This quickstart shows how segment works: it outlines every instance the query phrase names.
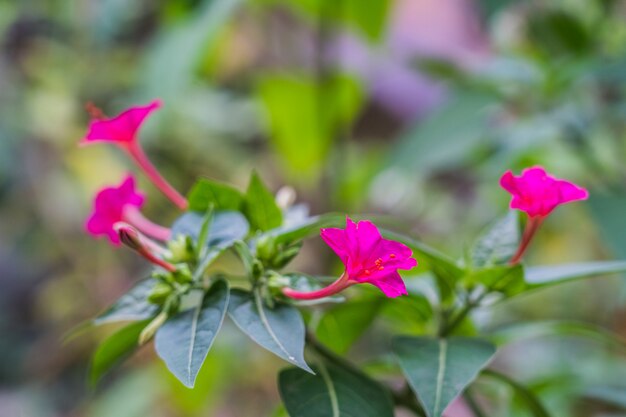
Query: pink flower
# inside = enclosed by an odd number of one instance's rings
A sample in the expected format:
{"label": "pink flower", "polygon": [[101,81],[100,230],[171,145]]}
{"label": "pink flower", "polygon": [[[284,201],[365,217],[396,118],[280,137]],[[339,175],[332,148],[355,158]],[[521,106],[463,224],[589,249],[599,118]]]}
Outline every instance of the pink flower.
{"label": "pink flower", "polygon": [[145,199],[143,194],[135,190],[135,180],[132,175],[128,175],[119,186],[102,188],[97,194],[94,200],[94,209],[87,221],[86,226],[87,231],[94,236],[99,236],[103,235],[108,236],[109,240],[115,245],[119,245],[120,241],[119,235],[114,226],[117,222],[126,221],[133,224],[149,235],[159,239],[166,240],[169,238],[170,230],[157,225],[144,218],[139,209],[143,204]]}
{"label": "pink flower", "polygon": [[81,144],[87,144],[100,141],[113,142],[123,146],[129,146],[137,141],[137,134],[143,123],[151,113],[161,107],[161,100],[153,100],[150,104],[143,106],[132,107],[126,110],[116,117],[109,119],[95,119],[91,121],[88,132],[81,142]]}
{"label": "pink flower", "polygon": [[344,274],[336,281],[325,288],[313,292],[301,293],[288,288],[283,289],[283,293],[291,298],[302,299],[312,299],[326,297],[336,293],[352,285],[360,283],[369,283],[376,286],[387,296],[391,298],[407,294],[406,288],[399,274],[398,269],[409,270],[417,265],[417,261],[412,258],[412,250],[403,244],[392,240],[383,239],[375,225],[369,221],[361,221],[357,224],[347,217],[345,229],[332,228],[322,229],[321,234],[322,239],[327,243],[340,258],[346,267]]}
{"label": "pink flower", "polygon": [[550,214],[559,205],[578,200],[584,200],[588,198],[588,194],[587,190],[572,183],[565,180],[558,179],[550,175],[540,166],[525,169],[519,177],[514,176],[511,171],[507,171],[501,178],[500,185],[513,196],[510,205],[511,208],[520,210],[525,212],[531,217],[544,217]]}
{"label": "pink flower", "polygon": [[154,100],[149,105],[132,107],[126,110],[116,117],[108,119],[104,117],[101,111],[92,105],[87,106],[94,118],[91,122],[87,133],[80,143],[84,145],[96,142],[111,142],[121,147],[135,162],[144,172],[151,181],[175,204],[183,210],[188,206],[185,198],[164,179],[148,158],[138,140],[138,133],[144,122],[152,112],[161,107],[161,100]]}

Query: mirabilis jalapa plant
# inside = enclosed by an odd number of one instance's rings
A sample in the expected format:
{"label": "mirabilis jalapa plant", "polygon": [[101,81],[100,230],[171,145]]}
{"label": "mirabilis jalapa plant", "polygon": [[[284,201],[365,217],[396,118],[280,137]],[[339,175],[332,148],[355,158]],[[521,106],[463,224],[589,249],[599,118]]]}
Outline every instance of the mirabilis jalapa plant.
{"label": "mirabilis jalapa plant", "polygon": [[[391,417],[399,406],[419,416],[440,417],[448,405],[461,394],[477,415],[483,415],[466,388],[477,378],[492,378],[524,394],[520,396],[534,415],[545,416],[549,414],[531,391],[497,371],[485,368],[496,352],[496,345],[487,337],[459,337],[473,310],[496,298],[505,299],[535,289],[579,278],[626,270],[626,262],[601,262],[525,268],[521,259],[542,222],[558,205],[588,198],[586,190],[570,182],[554,178],[541,167],[526,168],[519,177],[508,171],[501,177],[501,186],[512,195],[510,207],[525,213],[525,220],[512,211],[495,223],[474,243],[470,256],[459,262],[410,237],[381,229],[368,220],[355,221],[343,215],[301,216],[302,211],[281,206],[255,173],[245,193],[225,184],[201,178],[184,198],[152,166],[138,139],[138,132],[148,116],[162,105],[158,100],[145,106],[133,107],[111,119],[91,105],[93,119],[81,144],[111,142],[123,150],[176,207],[184,211],[168,229],[145,218],[140,210],[146,199],[130,173],[117,185],[99,190],[85,228],[93,235],[106,237],[114,245],[125,244],[154,265],[153,272],[92,321],[97,325],[114,322],[132,322],[101,343],[93,358],[90,376],[92,384],[136,348],[154,338],[155,349],[170,370],[187,388],[192,386],[226,315],[254,342],[295,366],[279,372],[278,387],[287,412],[293,417],[328,416]],[[311,322],[305,325],[300,309],[315,309],[323,322],[326,315],[335,315],[344,337],[353,343],[377,316],[364,306],[364,320],[342,324],[340,310],[354,301],[337,295],[356,284],[370,284],[378,288],[386,298],[362,290],[354,293],[361,304],[363,293],[378,306],[403,301],[403,305],[420,304],[424,312],[425,331],[418,335],[400,335],[393,338],[389,348],[407,383],[389,387],[373,379],[357,365],[322,343],[320,329]],[[303,240],[321,232],[321,238],[334,251],[346,268],[339,278],[325,286],[319,285],[326,280],[282,271],[299,252]],[[211,265],[227,250],[237,254],[245,271],[247,284],[231,288],[236,273],[215,272]],[[398,271],[415,271],[436,290],[437,297],[429,299],[405,283]],[[520,234],[520,219],[526,225]]]}

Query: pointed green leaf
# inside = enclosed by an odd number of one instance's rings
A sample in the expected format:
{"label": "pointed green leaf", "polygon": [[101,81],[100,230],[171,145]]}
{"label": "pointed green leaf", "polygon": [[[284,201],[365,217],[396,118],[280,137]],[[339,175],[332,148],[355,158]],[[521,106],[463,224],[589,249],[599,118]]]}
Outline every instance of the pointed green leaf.
{"label": "pointed green leaf", "polygon": [[121,329],[104,340],[98,347],[92,358],[89,375],[89,380],[90,384],[95,386],[99,379],[106,373],[129,356],[139,347],[138,342],[139,335],[149,322],[149,320],[144,320],[129,325]]}
{"label": "pointed green leaf", "polygon": [[233,289],[231,293],[231,300],[229,305],[228,314],[238,327],[256,343],[285,360],[307,371],[312,372],[304,360],[305,328],[300,312],[290,305],[277,303],[272,309],[266,306],[258,293],[253,294],[244,290]]}
{"label": "pointed green leaf", "polygon": [[596,276],[626,272],[626,261],[605,261],[603,262],[594,262],[548,266],[543,266],[527,267],[525,277],[527,284],[532,288],[537,288],[552,285],[554,285],[572,280]]}
{"label": "pointed green leaf", "polygon": [[139,282],[130,290],[119,298],[115,303],[93,320],[94,324],[99,325],[112,322],[123,321],[135,321],[148,319],[156,315],[159,307],[147,301],[148,296],[156,284],[156,280],[152,279],[147,279]]}
{"label": "pointed green leaf", "polygon": [[312,375],[295,368],[286,369],[280,372],[278,381],[280,394],[290,417],[394,417],[393,404],[388,392],[377,383],[363,374],[357,374],[335,366],[321,364],[315,367],[316,374]]}
{"label": "pointed green leaf", "polygon": [[207,179],[199,179],[192,188],[188,195],[189,210],[204,212],[212,205],[214,209],[219,211],[228,210],[239,211],[243,202],[243,194],[232,186]]}
{"label": "pointed green leaf", "polygon": [[266,231],[278,227],[282,224],[282,213],[275,200],[274,196],[261,180],[255,171],[251,177],[249,185],[247,189],[243,206],[244,212],[249,221],[252,228],[256,230]]}
{"label": "pointed green leaf", "polygon": [[393,339],[393,350],[411,387],[416,394],[428,417],[440,417],[450,402],[460,395],[466,386],[470,384],[495,353],[496,349],[494,345],[486,341],[478,339],[464,338],[435,339],[423,337],[406,337],[402,336]]}
{"label": "pointed green leaf", "polygon": [[507,262],[514,255],[518,248],[520,236],[519,225],[519,217],[516,211],[510,211],[507,215],[498,221],[493,225],[478,239],[473,248],[471,256],[473,265],[479,267],[503,264]]}
{"label": "pointed green leaf", "polygon": [[222,279],[214,283],[195,308],[182,312],[169,319],[157,331],[155,339],[155,348],[157,353],[164,361],[171,372],[187,387],[193,388],[198,373],[221,326],[227,309],[229,297],[229,290],[227,282]]}

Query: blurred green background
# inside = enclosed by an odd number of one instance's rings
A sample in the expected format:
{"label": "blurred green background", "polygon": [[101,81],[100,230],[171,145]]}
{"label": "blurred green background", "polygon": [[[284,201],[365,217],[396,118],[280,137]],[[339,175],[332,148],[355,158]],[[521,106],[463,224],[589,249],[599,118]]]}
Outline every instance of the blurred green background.
{"label": "blurred green background", "polygon": [[[175,0],[0,0],[0,417],[272,416],[279,401],[274,377],[282,363],[251,344],[228,324],[206,362],[195,391],[187,390],[168,374],[149,346],[93,391],[85,383],[90,352],[104,334],[96,331],[63,346],[62,335],[115,300],[147,267],[130,252],[93,240],[82,230],[94,192],[103,185],[116,183],[133,168],[120,152],[108,146],[77,147],[89,121],[84,106],[90,100],[113,116],[129,105],[160,98],[166,103],[142,131],[142,142],[157,166],[178,189],[186,192],[199,175],[245,187],[251,169],[256,168],[275,190],[291,184],[313,213],[333,211],[379,215],[440,249],[461,257],[473,237],[488,223],[506,211],[508,196],[497,185],[502,172],[540,163],[555,174],[590,188],[591,200],[560,209],[549,219],[530,252],[529,263],[540,264],[626,257],[626,2],[613,0]],[[557,416],[623,415],[626,406],[625,355],[600,343],[559,335],[529,338],[511,345],[498,354],[497,365],[532,386]],[[484,331],[524,321],[579,320],[612,330],[626,338],[626,286],[616,277],[567,284],[480,312],[476,325]],[[331,273],[336,260],[319,242],[311,241],[295,263],[306,272]],[[145,214],[166,225],[177,215],[172,206],[142,176],[141,185],[149,196]],[[524,415],[511,400],[498,411],[503,416]],[[352,350],[357,357],[377,336],[372,331]]]}

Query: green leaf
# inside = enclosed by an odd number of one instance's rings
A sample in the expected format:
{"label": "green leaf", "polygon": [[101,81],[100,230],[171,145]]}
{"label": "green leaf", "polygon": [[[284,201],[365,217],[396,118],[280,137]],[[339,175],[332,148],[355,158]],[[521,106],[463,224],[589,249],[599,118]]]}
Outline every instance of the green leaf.
{"label": "green leaf", "polygon": [[139,335],[149,322],[149,320],[144,320],[129,325],[121,329],[104,340],[98,347],[92,358],[89,373],[89,381],[92,386],[95,386],[102,376],[115,366],[120,363],[134,352],[139,347],[138,342]]}
{"label": "green leaf", "polygon": [[[247,221],[241,213],[232,211],[222,211],[220,212],[215,212],[209,230],[207,241],[208,247],[229,245],[236,241],[244,238],[249,233],[249,226]],[[193,240],[197,240],[201,230],[204,219],[204,213],[190,211],[185,213],[176,220],[172,226],[172,238],[179,235],[190,236]]]}
{"label": "green leaf", "polygon": [[266,237],[272,237],[277,244],[288,244],[313,236],[319,235],[321,228],[334,227],[341,227],[345,225],[346,218],[345,215],[331,213],[318,216],[310,217],[296,223],[276,228],[268,231],[259,236],[259,239]]}
{"label": "green leaf", "polygon": [[568,336],[574,336],[598,342],[616,349],[622,350],[626,349],[626,340],[620,335],[595,324],[575,321],[552,320],[550,321],[516,323],[495,329],[489,333],[490,339],[500,346],[534,338]]}
{"label": "green leaf", "polygon": [[199,179],[192,188],[188,195],[189,210],[204,212],[212,205],[216,211],[225,211],[229,210],[236,211],[240,210],[244,199],[243,194],[232,186],[207,179]]}
{"label": "green leaf", "polygon": [[457,94],[448,101],[448,103],[427,119],[421,120],[400,139],[390,162],[395,168],[402,168],[415,172],[429,172],[444,167],[448,169],[456,164],[465,161],[475,148],[490,142],[485,140],[488,135],[490,127],[488,123],[489,107],[495,103],[495,99],[489,95],[470,93]]}
{"label": "green leaf", "polygon": [[464,278],[467,282],[475,284],[478,283],[482,284],[486,290],[494,292],[499,292],[509,297],[525,291],[528,287],[524,279],[524,267],[520,264],[514,265],[502,265],[473,271]]}
{"label": "green leaf", "polygon": [[326,311],[318,323],[316,330],[316,334],[319,340],[325,345],[338,353],[343,354],[347,352],[352,345],[368,328],[377,316],[385,300],[379,297],[379,298],[352,301],[348,303],[338,305]]}
{"label": "green leaf", "polygon": [[274,196],[263,183],[255,171],[251,177],[250,182],[245,197],[243,208],[253,230],[257,230],[266,231],[279,226],[282,224],[282,213],[275,200]]}
{"label": "green leaf", "polygon": [[535,394],[527,388],[503,374],[490,370],[484,370],[481,375],[490,377],[499,381],[509,386],[513,391],[516,397],[522,401],[534,417],[550,417],[550,415]]}
{"label": "green leaf", "polygon": [[465,338],[435,339],[423,337],[408,337],[402,336],[394,339],[392,345],[401,367],[411,387],[416,394],[428,417],[440,417],[450,402],[460,395],[465,387],[471,383],[492,357],[496,350],[495,346],[485,340]]}
{"label": "green leaf", "polygon": [[563,10],[550,10],[531,14],[527,22],[526,32],[529,39],[538,47],[544,49],[544,52],[553,56],[557,56],[561,54],[581,54],[588,51],[592,45],[592,38],[581,20],[576,16]]}
{"label": "green leaf", "polygon": [[379,40],[384,33],[392,3],[390,0],[369,0],[365,8],[362,0],[342,0],[340,5],[334,0],[276,0],[274,1],[284,3],[292,7],[297,11],[306,13],[305,17],[307,17],[314,22],[320,21],[330,21],[342,26],[346,26],[354,30],[360,35],[368,40],[373,41]]}
{"label": "green leaf", "polygon": [[231,292],[231,299],[228,314],[238,327],[256,343],[285,360],[309,372],[313,372],[304,360],[305,330],[304,324],[299,311],[290,305],[278,303],[271,309],[265,305],[258,292],[252,293],[234,288]]}
{"label": "green leaf", "polygon": [[158,307],[147,300],[148,296],[154,287],[157,281],[153,279],[146,279],[137,283],[133,288],[123,295],[112,305],[105,311],[96,317],[92,322],[97,325],[120,321],[134,321],[145,320],[154,317],[158,312]]}
{"label": "green leaf", "polygon": [[434,274],[441,299],[444,301],[449,300],[453,297],[457,282],[466,274],[465,270],[459,267],[455,261],[444,254],[429,246],[410,237],[383,229],[381,229],[381,233],[385,238],[398,241],[410,247],[415,253],[415,257],[418,261],[419,267],[428,269]]}
{"label": "green leaf", "polygon": [[157,331],[155,339],[155,349],[157,353],[164,361],[171,372],[186,386],[190,388],[194,386],[197,375],[222,324],[228,306],[229,296],[228,282],[218,279],[199,302],[197,306],[168,319]]}
{"label": "green leaf", "polygon": [[148,98],[159,97],[169,103],[173,103],[175,99],[184,97],[189,91],[193,91],[192,81],[196,79],[196,72],[203,57],[215,43],[222,30],[229,22],[243,1],[239,0],[205,0],[194,13],[189,14],[190,18],[168,25],[163,26],[164,30],[159,32],[148,49],[141,67],[141,84],[138,90]]}
{"label": "green leaf", "polygon": [[605,261],[603,262],[595,262],[547,266],[543,266],[527,267],[525,277],[527,284],[532,288],[538,288],[558,284],[572,280],[602,275],[621,273],[626,271],[626,261]]}
{"label": "green leaf", "polygon": [[258,93],[267,113],[271,133],[270,141],[294,180],[303,182],[315,180],[319,175],[332,148],[333,140],[338,131],[352,121],[363,103],[364,95],[362,87],[356,79],[343,75],[334,75],[320,84],[319,78],[312,75],[297,74],[299,75],[268,74],[260,79],[258,85]]}
{"label": "green leaf", "polygon": [[[626,233],[622,232],[626,229],[626,216],[623,215],[626,213],[626,195],[604,195],[593,191],[587,204],[590,209],[591,214],[597,225],[602,238],[602,242],[605,243],[615,256],[622,259],[626,258]],[[620,74],[626,74],[626,70],[620,70]]]}
{"label": "green leaf", "polygon": [[[622,386],[595,386],[590,388],[584,392],[584,397],[590,399],[614,406],[622,410],[626,410],[626,389]],[[615,416],[617,417],[624,414],[616,414]]]}
{"label": "green leaf", "polygon": [[388,392],[377,383],[362,374],[357,374],[335,366],[321,364],[315,367],[316,375],[312,375],[295,368],[285,369],[280,372],[278,380],[280,394],[290,417],[346,417],[350,416],[359,417],[394,417],[392,402]]}
{"label": "green leaf", "polygon": [[517,250],[520,238],[519,217],[516,211],[510,211],[507,215],[498,221],[481,236],[474,245],[471,255],[473,266],[480,267],[503,264],[510,260]]}

